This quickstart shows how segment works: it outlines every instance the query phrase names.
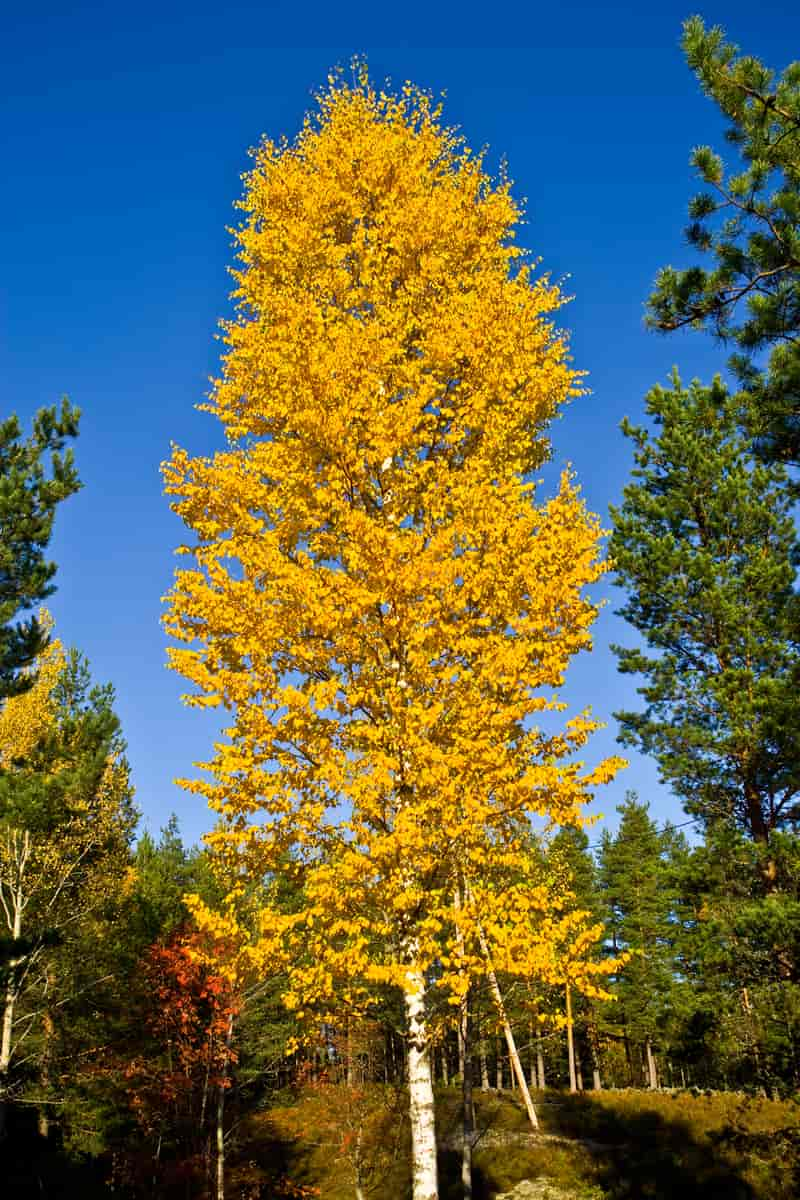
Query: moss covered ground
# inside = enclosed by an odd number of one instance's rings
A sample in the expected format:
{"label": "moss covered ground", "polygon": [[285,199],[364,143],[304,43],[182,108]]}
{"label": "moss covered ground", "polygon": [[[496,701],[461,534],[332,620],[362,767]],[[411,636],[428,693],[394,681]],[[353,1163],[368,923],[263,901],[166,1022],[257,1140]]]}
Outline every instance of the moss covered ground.
{"label": "moss covered ground", "polygon": [[[476,1093],[475,1200],[487,1200],[514,1191],[525,1179],[539,1185],[526,1194],[569,1196],[576,1200],[793,1200],[800,1195],[800,1104],[793,1101],[772,1101],[728,1093],[706,1094],[613,1091],[572,1096],[547,1091],[536,1096],[541,1122],[540,1136],[530,1134],[523,1109],[510,1093]],[[332,1084],[313,1087],[249,1118],[240,1127],[233,1156],[230,1191],[231,1200],[259,1200],[267,1196],[355,1200],[357,1181],[366,1200],[405,1200],[410,1197],[409,1142],[403,1092],[377,1087],[349,1089]],[[460,1199],[460,1097],[453,1087],[437,1093],[442,1200]]]}

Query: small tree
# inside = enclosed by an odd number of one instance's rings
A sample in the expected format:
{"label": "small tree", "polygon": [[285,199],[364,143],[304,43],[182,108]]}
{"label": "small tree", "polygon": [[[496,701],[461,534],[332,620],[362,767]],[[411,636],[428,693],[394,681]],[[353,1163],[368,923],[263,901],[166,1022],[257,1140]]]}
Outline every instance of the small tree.
{"label": "small tree", "polygon": [[[263,142],[246,185],[236,278],[239,318],[224,325],[228,353],[210,405],[225,427],[229,448],[210,459],[192,459],[177,447],[165,469],[167,490],[196,540],[184,549],[196,565],[177,573],[166,628],[187,647],[172,652],[173,665],[197,688],[190,704],[224,704],[231,713],[230,737],[208,765],[215,779],[188,783],[224,817],[209,843],[232,864],[232,879],[289,871],[303,880],[303,906],[288,918],[265,913],[264,929],[287,929],[295,978],[287,998],[296,1008],[359,1000],[377,983],[400,988],[406,1008],[415,1200],[437,1196],[428,1003],[433,976],[458,993],[484,965],[476,940],[505,921],[511,900],[487,879],[517,863],[532,811],[559,820],[576,820],[590,789],[613,774],[617,759],[585,773],[570,758],[597,725],[587,713],[573,718],[557,734],[538,727],[537,716],[561,708],[553,697],[572,654],[589,646],[594,609],[581,590],[599,577],[598,530],[566,476],[555,499],[535,504],[532,475],[548,455],[544,427],[579,384],[552,319],[563,299],[546,279],[536,279],[512,241],[520,213],[505,182],[495,185],[458,135],[442,126],[429,97],[408,85],[399,96],[375,91],[360,68],[351,87],[334,79],[294,144]],[[549,961],[552,950],[542,891],[518,891],[527,921],[526,964]],[[464,898],[458,923],[453,918],[455,894]]]}

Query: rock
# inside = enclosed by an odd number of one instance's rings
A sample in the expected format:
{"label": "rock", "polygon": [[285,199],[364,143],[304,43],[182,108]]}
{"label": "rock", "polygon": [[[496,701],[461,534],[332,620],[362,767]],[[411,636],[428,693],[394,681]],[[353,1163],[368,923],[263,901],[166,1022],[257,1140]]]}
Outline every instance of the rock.
{"label": "rock", "polygon": [[565,1192],[561,1187],[545,1178],[534,1180],[524,1180],[519,1183],[509,1192],[495,1195],[495,1200],[573,1200],[572,1194]]}

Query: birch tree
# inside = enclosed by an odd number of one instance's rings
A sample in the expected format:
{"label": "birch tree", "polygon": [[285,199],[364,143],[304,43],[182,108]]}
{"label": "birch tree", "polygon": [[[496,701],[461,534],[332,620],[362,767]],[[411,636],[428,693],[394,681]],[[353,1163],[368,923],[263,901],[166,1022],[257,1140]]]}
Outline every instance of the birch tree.
{"label": "birch tree", "polygon": [[[482,877],[517,862],[530,815],[575,822],[592,789],[613,775],[618,759],[589,770],[574,758],[597,725],[589,712],[575,714],[554,732],[557,692],[571,656],[588,648],[595,608],[583,590],[599,578],[598,530],[568,474],[550,499],[540,497],[534,475],[548,456],[547,424],[581,385],[555,318],[564,298],[514,244],[521,213],[505,178],[496,183],[428,95],[407,84],[398,94],[376,90],[357,64],[351,84],[334,76],[295,141],[262,142],[246,180],[235,272],[237,313],[223,325],[225,362],[206,406],[222,423],[228,445],[214,456],[193,458],[176,446],[164,469],[167,493],[192,534],[168,601],[167,630],[181,645],[171,651],[172,664],[192,685],[189,704],[226,708],[230,726],[205,766],[211,776],[186,781],[222,818],[208,842],[239,880],[273,871],[296,875],[303,885],[301,910],[286,917],[267,912],[262,926],[271,946],[279,926],[294,968],[285,1000],[298,1011],[332,1002],[358,1005],[378,983],[400,988],[405,1005],[415,1200],[438,1196],[428,1009],[432,986],[462,989],[485,969],[475,945],[478,916],[490,940],[507,907],[502,890],[481,887]],[[552,952],[544,895],[534,889],[523,899],[531,920],[527,962]],[[452,900],[469,886],[475,899],[455,925]]]}

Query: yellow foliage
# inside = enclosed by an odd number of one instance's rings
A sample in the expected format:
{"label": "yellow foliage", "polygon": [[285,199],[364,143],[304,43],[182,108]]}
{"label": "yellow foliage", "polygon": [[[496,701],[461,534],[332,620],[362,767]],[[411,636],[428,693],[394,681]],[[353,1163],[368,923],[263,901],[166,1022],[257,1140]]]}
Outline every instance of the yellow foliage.
{"label": "yellow foliage", "polygon": [[[0,706],[0,769],[12,770],[15,763],[24,760],[51,726],[54,719],[55,707],[52,696],[57,681],[66,664],[66,658],[63,646],[59,640],[53,638],[36,663],[36,681],[28,691],[4,701]],[[47,612],[43,611],[40,616],[44,628],[48,631],[52,628],[52,620]]]}
{"label": "yellow foliage", "polygon": [[547,458],[546,424],[581,384],[554,320],[564,298],[514,244],[521,213],[506,182],[495,183],[427,95],[406,84],[398,96],[376,91],[363,76],[351,86],[334,79],[294,143],[263,141],[245,183],[236,272],[237,317],[223,326],[226,355],[208,405],[224,426],[228,447],[211,457],[192,457],[176,446],[164,469],[166,490],[195,539],[180,551],[192,562],[177,572],[164,624],[175,640],[170,663],[194,686],[188,704],[225,706],[231,725],[207,767],[213,778],[183,781],[223,818],[208,842],[236,879],[290,868],[304,887],[305,908],[288,919],[269,913],[260,933],[237,925],[234,904],[215,916],[194,900],[195,915],[220,937],[231,934],[255,970],[289,944],[297,1004],[325,1000],[343,979],[354,997],[373,982],[404,984],[407,966],[452,957],[455,987],[473,950],[457,950],[452,912],[454,889],[470,881],[497,953],[547,974],[562,927],[534,895],[479,888],[481,879],[518,861],[527,820],[534,813],[556,822],[577,821],[590,789],[611,777],[621,762],[612,758],[588,774],[574,758],[598,724],[587,711],[552,731],[558,689],[571,656],[590,647],[595,608],[583,591],[604,572],[598,557],[599,528],[566,473],[554,498],[539,501],[533,474]]}

